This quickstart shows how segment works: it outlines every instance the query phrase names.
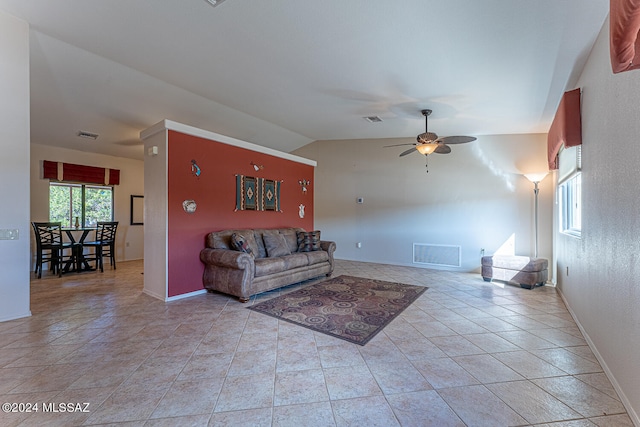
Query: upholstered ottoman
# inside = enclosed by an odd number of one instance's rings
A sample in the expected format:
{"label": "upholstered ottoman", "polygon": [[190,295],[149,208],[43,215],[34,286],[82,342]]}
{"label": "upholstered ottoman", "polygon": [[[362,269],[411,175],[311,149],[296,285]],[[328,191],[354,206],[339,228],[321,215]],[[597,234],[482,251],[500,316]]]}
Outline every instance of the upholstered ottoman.
{"label": "upholstered ottoman", "polygon": [[543,285],[548,279],[548,263],[547,259],[541,258],[533,258],[522,256],[495,255],[482,257],[482,276],[485,281],[498,280],[518,283],[522,288],[531,289],[537,285]]}

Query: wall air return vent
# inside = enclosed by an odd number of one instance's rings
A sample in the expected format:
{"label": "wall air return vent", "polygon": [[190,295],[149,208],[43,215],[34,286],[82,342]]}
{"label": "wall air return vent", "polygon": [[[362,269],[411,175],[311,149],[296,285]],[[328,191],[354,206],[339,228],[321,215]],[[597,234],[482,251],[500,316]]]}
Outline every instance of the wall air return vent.
{"label": "wall air return vent", "polygon": [[455,267],[461,267],[461,246],[453,245],[444,245],[421,243],[413,243],[413,263],[418,264],[422,264],[438,266]]}

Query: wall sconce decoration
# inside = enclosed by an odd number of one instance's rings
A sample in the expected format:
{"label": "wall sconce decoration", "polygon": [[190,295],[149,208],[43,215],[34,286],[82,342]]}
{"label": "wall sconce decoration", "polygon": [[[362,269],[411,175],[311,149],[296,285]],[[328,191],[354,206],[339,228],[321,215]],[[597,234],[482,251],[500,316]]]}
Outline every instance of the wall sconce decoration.
{"label": "wall sconce decoration", "polygon": [[264,169],[264,167],[263,165],[259,165],[253,162],[251,162],[250,165],[253,166],[254,170],[256,171]]}
{"label": "wall sconce decoration", "polygon": [[197,165],[196,160],[191,160],[191,171],[194,176],[199,177],[201,173],[201,170],[199,166]]}
{"label": "wall sconce decoration", "polygon": [[195,200],[189,199],[183,201],[182,205],[185,212],[190,214],[195,212],[197,208],[197,204],[196,204]]}
{"label": "wall sconce decoration", "polygon": [[307,186],[311,184],[311,181],[307,180],[299,180],[298,182],[302,188],[302,192],[305,193],[307,192]]}
{"label": "wall sconce decoration", "polygon": [[300,218],[304,218],[305,214],[305,205],[301,204],[299,206],[299,216]]}

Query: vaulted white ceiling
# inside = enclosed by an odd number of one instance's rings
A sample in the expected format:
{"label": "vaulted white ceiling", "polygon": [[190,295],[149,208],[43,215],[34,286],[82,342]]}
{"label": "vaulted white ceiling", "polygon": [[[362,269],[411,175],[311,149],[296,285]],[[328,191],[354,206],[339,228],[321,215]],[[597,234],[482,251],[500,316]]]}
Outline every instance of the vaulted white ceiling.
{"label": "vaulted white ceiling", "polygon": [[[315,140],[412,137],[424,131],[423,107],[433,109],[428,128],[440,135],[475,135],[547,132],[563,91],[572,89],[608,12],[608,0],[327,0],[323,1],[285,0],[227,0],[214,8],[204,0],[0,0],[0,10],[28,21],[31,27],[31,142],[134,158],[144,156],[138,132],[165,118],[288,152]],[[77,137],[79,130],[100,134],[96,142]],[[381,116],[382,123],[368,123],[363,116]]]}

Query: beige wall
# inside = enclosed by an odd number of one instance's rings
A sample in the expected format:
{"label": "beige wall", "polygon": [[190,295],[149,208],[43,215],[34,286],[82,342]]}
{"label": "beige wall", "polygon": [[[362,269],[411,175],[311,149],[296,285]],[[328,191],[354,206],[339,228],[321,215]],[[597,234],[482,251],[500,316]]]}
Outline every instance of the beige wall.
{"label": "beige wall", "polygon": [[29,175],[28,171],[29,159],[30,122],[29,83],[29,27],[25,22],[0,12],[0,94],[0,190],[0,230],[18,230],[18,240],[0,240],[0,321],[30,316],[29,271],[29,238],[31,231],[28,217],[29,207]]}
{"label": "beige wall", "polygon": [[559,288],[588,339],[597,352],[606,371],[611,374],[633,420],[640,426],[640,364],[638,360],[640,353],[640,194],[638,188],[640,180],[640,103],[640,70],[613,75],[610,66],[608,41],[609,29],[607,20],[578,82],[578,87],[582,87],[582,129],[583,135],[582,158],[583,163],[582,184],[583,197],[582,238],[577,239],[562,235],[557,236]]}
{"label": "beige wall", "polygon": [[[116,244],[116,260],[129,260],[142,259],[144,255],[144,226],[136,226],[130,225],[130,195],[144,195],[144,161],[129,159],[36,144],[31,144],[31,221],[48,221],[49,217],[49,179],[42,179],[42,160],[60,161],[91,166],[111,168],[120,170],[120,185],[114,186],[114,220],[119,221]],[[34,247],[32,241],[32,260]]]}
{"label": "beige wall", "polygon": [[[396,139],[317,141],[299,149],[293,153],[319,162],[315,174],[315,223],[324,238],[337,241],[336,257],[342,259],[421,266],[413,263],[413,243],[462,246],[462,271],[479,271],[481,248],[488,255],[508,246],[510,241],[516,242],[506,250],[519,255],[533,255],[533,185],[520,173],[546,171],[546,134],[482,136],[475,142],[452,146],[452,153],[447,155],[429,155],[428,174],[424,157],[416,153],[401,158],[397,156],[408,147],[383,148],[386,144],[413,143],[415,139]],[[552,180],[549,176],[541,183],[540,202],[540,256],[552,258]],[[357,197],[365,199],[363,204],[356,204]],[[363,243],[361,248],[356,247],[357,242]]]}

